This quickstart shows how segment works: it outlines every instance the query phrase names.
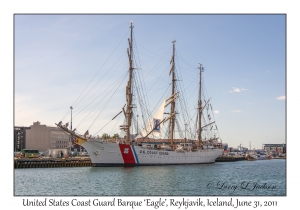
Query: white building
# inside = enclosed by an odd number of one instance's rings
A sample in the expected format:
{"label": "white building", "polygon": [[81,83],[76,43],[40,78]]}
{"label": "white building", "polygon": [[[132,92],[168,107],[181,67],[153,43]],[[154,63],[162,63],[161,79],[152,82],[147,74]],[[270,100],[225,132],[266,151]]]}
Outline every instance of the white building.
{"label": "white building", "polygon": [[33,125],[31,125],[29,130],[27,130],[26,135],[26,149],[37,149],[41,151],[46,151],[50,149],[61,149],[68,148],[69,146],[69,135],[60,129],[56,127],[52,127],[44,125],[41,125],[39,121],[33,123]]}

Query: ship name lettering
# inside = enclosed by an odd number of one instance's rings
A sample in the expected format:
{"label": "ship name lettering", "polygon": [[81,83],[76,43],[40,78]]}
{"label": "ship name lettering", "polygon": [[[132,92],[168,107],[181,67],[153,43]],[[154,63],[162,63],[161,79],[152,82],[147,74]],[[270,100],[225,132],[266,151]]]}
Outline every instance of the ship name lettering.
{"label": "ship name lettering", "polygon": [[140,150],[140,153],[145,154],[153,154],[158,155],[156,154],[161,155],[168,155],[170,154],[166,151],[159,151],[161,152],[150,150],[146,151],[144,150]]}
{"label": "ship name lettering", "polygon": [[148,152],[147,150],[147,154],[157,154],[157,151],[153,151],[149,150]]}

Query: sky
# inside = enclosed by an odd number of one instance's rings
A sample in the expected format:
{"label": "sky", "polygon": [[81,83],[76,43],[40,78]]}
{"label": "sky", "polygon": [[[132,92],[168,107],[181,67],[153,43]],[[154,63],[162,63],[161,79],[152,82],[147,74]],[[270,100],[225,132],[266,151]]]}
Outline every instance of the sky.
{"label": "sky", "polygon": [[[172,41],[176,39],[176,50],[181,79],[180,83],[193,94],[187,94],[189,101],[189,109],[196,109],[199,72],[197,68],[201,62],[205,69],[203,75],[206,90],[213,104],[215,118],[221,139],[231,147],[240,146],[258,148],[267,143],[286,144],[286,16],[282,14],[259,15],[255,14],[245,15],[105,15],[30,15],[16,14],[14,18],[14,88],[15,100],[14,109],[15,117],[14,122],[15,126],[29,126],[37,121],[52,127],[61,120],[65,123],[70,121],[70,106],[73,106],[73,127],[83,133],[89,128],[90,134],[117,133],[116,124],[112,123],[103,130],[99,130],[118,113],[125,104],[125,88],[127,80],[128,60],[126,52],[129,34],[129,23],[133,20],[134,30],[134,47],[137,52],[137,71],[141,71],[145,78],[145,86],[151,111],[155,107],[171,80],[168,74],[172,52]],[[85,101],[89,104],[89,97],[97,98],[99,92],[104,92],[99,97],[99,105],[92,105],[87,119],[78,116]],[[105,89],[112,90],[115,84],[120,84],[114,95],[116,101],[106,102],[111,95],[105,95]],[[92,86],[94,91],[79,102]]]}

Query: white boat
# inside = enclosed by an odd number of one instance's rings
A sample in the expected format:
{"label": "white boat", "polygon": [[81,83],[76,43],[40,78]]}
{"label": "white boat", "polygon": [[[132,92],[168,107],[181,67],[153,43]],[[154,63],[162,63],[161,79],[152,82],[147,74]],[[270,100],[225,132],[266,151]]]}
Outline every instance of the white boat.
{"label": "white boat", "polygon": [[267,160],[267,156],[264,154],[256,154],[257,160]]}
{"label": "white boat", "polygon": [[248,152],[245,157],[245,159],[250,161],[257,160],[258,160],[258,159],[257,155],[252,152]]}
{"label": "white boat", "polygon": [[[208,109],[212,110],[211,104],[209,104],[209,100],[202,104],[201,82],[203,69],[201,63],[199,68],[200,72],[200,80],[195,135],[195,139],[179,138],[175,138],[175,125],[177,112],[175,110],[176,99],[179,98],[179,92],[176,92],[175,83],[177,79],[175,77],[175,41],[173,41],[173,54],[172,54],[170,75],[172,75],[172,92],[170,97],[164,100],[161,105],[145,127],[135,137],[130,133],[132,124],[133,113],[133,106],[132,100],[133,93],[132,82],[133,76],[132,39],[132,34],[133,26],[132,21],[130,26],[131,32],[129,43],[128,53],[129,61],[129,77],[126,89],[126,105],[117,116],[123,112],[125,116],[125,125],[121,125],[120,129],[124,131],[125,135],[124,139],[118,139],[115,141],[109,141],[97,138],[90,138],[87,131],[84,135],[80,135],[60,122],[57,126],[74,137],[74,143],[85,148],[89,155],[93,166],[115,166],[164,165],[187,164],[196,164],[213,163],[223,152],[222,144],[216,134],[209,136],[203,132],[211,133],[217,129],[212,129],[215,124],[210,118],[204,122],[204,110]],[[162,127],[167,121],[169,130],[167,139],[162,139]],[[168,116],[164,117],[166,107],[171,106]]]}
{"label": "white boat", "polygon": [[257,158],[257,160],[267,160],[267,156],[265,151],[263,150],[257,150],[255,154]]}

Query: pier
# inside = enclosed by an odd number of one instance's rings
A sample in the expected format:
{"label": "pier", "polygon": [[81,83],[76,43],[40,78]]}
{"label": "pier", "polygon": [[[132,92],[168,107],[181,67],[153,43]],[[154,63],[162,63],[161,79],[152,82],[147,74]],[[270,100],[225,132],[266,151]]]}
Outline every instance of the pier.
{"label": "pier", "polygon": [[215,161],[216,162],[232,162],[245,160],[245,159],[244,157],[240,157],[236,158],[238,157],[226,156],[222,156],[218,157]]}
{"label": "pier", "polygon": [[78,158],[74,157],[76,158],[23,158],[15,159],[14,162],[14,168],[49,168],[68,167],[85,167],[92,166],[92,164],[90,158]]}

